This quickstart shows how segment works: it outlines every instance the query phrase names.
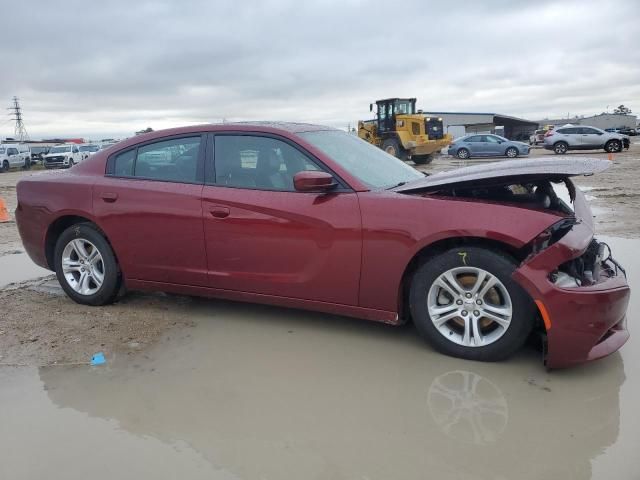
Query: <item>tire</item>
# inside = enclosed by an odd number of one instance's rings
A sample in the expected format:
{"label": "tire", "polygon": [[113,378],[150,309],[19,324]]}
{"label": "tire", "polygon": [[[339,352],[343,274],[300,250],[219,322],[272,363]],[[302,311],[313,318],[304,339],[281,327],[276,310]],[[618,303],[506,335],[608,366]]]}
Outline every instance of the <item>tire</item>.
{"label": "tire", "polygon": [[73,159],[70,159],[69,162],[69,164],[67,168],[69,168],[69,169],[73,167],[75,163],[74,163]]}
{"label": "tire", "polygon": [[4,160],[2,164],[2,168],[0,168],[0,172],[8,172],[10,169],[10,165],[8,161],[6,160]]}
{"label": "tire", "polygon": [[[454,248],[427,259],[416,271],[410,285],[409,304],[413,321],[421,335],[437,350],[447,355],[476,361],[497,361],[505,359],[517,351],[526,341],[534,325],[535,308],[530,296],[510,277],[518,265],[513,259],[499,251],[474,246]],[[441,282],[443,274],[450,274],[455,280],[459,297],[448,293],[456,291],[451,286],[443,288]],[[498,282],[483,293],[488,278]],[[475,294],[473,288],[480,277],[485,279],[480,281]],[[479,335],[474,335],[473,323],[478,326]],[[491,319],[484,315],[494,315],[500,322]],[[496,309],[502,309],[501,315],[495,315]],[[450,317],[454,316],[442,322],[439,317]],[[438,313],[433,309],[441,309],[443,313]]]}
{"label": "tire", "polygon": [[433,155],[432,154],[428,154],[426,155],[412,155],[411,160],[417,165],[425,165],[431,163],[433,159]]}
{"label": "tire", "polygon": [[516,158],[518,155],[519,154],[518,150],[514,147],[510,147],[506,149],[505,154],[508,158]]}
{"label": "tire", "polygon": [[605,151],[609,153],[617,153],[622,151],[623,150],[623,146],[621,141],[616,139],[612,139],[614,140],[609,140],[605,145]]}
{"label": "tire", "polygon": [[[73,225],[65,230],[57,240],[54,253],[54,264],[56,275],[61,286],[67,295],[75,302],[83,305],[98,306],[113,303],[121,287],[121,278],[117,261],[111,247],[104,236],[96,226],[90,223],[81,223]],[[93,252],[94,247],[99,255],[93,261],[89,260]],[[63,271],[63,258],[67,260],[65,264],[73,266]],[[86,282],[81,281],[84,272]],[[101,274],[102,282],[98,282]]]}
{"label": "tire", "polygon": [[467,159],[471,157],[470,151],[466,148],[461,148],[456,152],[456,156],[460,159]]}
{"label": "tire", "polygon": [[566,154],[568,150],[568,144],[565,142],[560,141],[554,144],[553,148],[555,153],[558,154]]}
{"label": "tire", "polygon": [[382,148],[385,152],[402,160],[407,160],[407,152],[399,143],[395,138],[391,138],[384,140]]}

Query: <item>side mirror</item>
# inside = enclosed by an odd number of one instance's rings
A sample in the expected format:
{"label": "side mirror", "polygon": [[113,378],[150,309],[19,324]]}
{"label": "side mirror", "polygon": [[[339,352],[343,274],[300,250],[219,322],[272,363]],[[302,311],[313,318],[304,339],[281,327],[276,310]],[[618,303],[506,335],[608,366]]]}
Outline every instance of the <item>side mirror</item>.
{"label": "side mirror", "polygon": [[294,175],[293,180],[295,190],[302,192],[325,192],[334,188],[338,185],[333,176],[325,172],[317,171],[303,171]]}
{"label": "side mirror", "polygon": [[373,110],[373,105],[371,102],[369,106],[370,108],[370,112],[374,111]]}

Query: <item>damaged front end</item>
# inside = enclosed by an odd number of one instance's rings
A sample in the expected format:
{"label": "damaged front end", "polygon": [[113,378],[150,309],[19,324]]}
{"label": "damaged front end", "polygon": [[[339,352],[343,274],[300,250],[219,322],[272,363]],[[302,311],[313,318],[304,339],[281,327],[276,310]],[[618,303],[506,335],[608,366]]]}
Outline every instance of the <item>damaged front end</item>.
{"label": "damaged front end", "polygon": [[528,243],[519,253],[520,264],[512,277],[527,291],[536,304],[539,313],[545,364],[548,368],[560,368],[600,358],[615,352],[627,341],[626,314],[630,293],[624,269],[614,258],[608,245],[594,238],[592,213],[582,192],[574,187],[571,176],[590,175],[603,171],[610,166],[610,162],[596,159],[540,159],[509,161],[461,169],[431,176],[403,186],[399,191],[450,197],[476,202],[500,203],[554,214],[558,219]]}

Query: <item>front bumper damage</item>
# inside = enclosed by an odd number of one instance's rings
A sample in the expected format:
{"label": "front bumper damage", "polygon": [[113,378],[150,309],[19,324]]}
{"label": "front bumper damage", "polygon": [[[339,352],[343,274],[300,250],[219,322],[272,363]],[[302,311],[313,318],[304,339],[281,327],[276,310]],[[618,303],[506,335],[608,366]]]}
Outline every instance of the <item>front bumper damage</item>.
{"label": "front bumper damage", "polygon": [[600,271],[589,285],[561,286],[550,279],[550,274],[571,260],[578,259],[585,255],[593,241],[593,225],[590,211],[582,193],[578,189],[575,204],[578,223],[560,240],[524,261],[512,276],[530,295],[536,302],[545,320],[546,351],[544,364],[549,368],[561,368],[601,358],[618,350],[630,338],[626,326],[626,312],[630,295],[625,273],[613,259],[599,261]]}

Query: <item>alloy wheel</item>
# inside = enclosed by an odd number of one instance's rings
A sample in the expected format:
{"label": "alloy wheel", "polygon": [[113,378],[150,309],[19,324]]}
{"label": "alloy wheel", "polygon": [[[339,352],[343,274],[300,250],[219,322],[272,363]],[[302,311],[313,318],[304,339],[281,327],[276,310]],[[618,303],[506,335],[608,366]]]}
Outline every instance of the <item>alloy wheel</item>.
{"label": "alloy wheel", "polygon": [[455,344],[467,347],[480,347],[494,343],[503,336],[509,327],[513,314],[511,298],[505,286],[496,276],[485,270],[474,267],[457,267],[449,270],[440,275],[430,287],[427,297],[428,312],[431,321],[440,334]]}
{"label": "alloy wheel", "polygon": [[566,153],[567,149],[567,146],[563,143],[561,143],[555,146],[555,152],[561,154],[562,154]]}
{"label": "alloy wheel", "polygon": [[102,255],[93,243],[85,239],[78,238],[69,242],[65,247],[62,254],[62,271],[65,279],[70,287],[79,294],[88,296],[96,293],[100,288],[104,282],[105,268]]}
{"label": "alloy wheel", "polygon": [[613,153],[621,151],[621,147],[619,142],[615,140],[611,141],[610,141],[607,146],[607,151],[611,153]]}

